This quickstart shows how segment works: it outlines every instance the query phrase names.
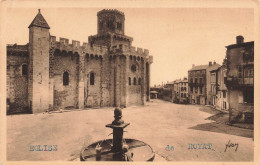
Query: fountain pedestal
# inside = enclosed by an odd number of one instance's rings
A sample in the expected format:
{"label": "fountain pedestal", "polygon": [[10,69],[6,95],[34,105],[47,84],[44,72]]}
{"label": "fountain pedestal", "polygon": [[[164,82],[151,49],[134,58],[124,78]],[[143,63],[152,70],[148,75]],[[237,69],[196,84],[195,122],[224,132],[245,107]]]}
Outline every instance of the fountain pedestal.
{"label": "fountain pedestal", "polygon": [[126,123],[119,125],[117,125],[109,124],[105,126],[113,129],[113,142],[112,151],[118,152],[122,151],[123,143],[123,132],[124,128],[125,128],[131,123]]}
{"label": "fountain pedestal", "polygon": [[114,110],[114,118],[115,118],[112,124],[108,124],[105,126],[113,129],[113,139],[108,139],[99,141],[90,145],[87,147],[83,147],[83,148],[80,155],[80,160],[83,161],[151,161],[154,159],[155,155],[151,147],[147,144],[141,141],[133,139],[125,139],[123,138],[124,128],[125,128],[131,123],[123,123],[125,122],[121,119],[122,117],[122,111],[119,107]]}

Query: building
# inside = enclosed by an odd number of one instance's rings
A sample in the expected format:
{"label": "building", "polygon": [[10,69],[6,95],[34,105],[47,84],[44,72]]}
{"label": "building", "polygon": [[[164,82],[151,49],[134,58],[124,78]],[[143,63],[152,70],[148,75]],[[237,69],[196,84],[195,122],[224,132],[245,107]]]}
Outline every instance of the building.
{"label": "building", "polygon": [[170,81],[172,82],[167,82],[164,86],[164,88],[169,88],[173,89],[174,85],[174,81]]}
{"label": "building", "polygon": [[188,77],[189,89],[188,89],[190,99],[189,97],[189,99],[191,104],[201,104],[205,105],[206,101],[206,70],[208,67],[208,65],[201,65],[197,66],[193,65],[192,70],[191,68],[188,72]]}
{"label": "building", "polygon": [[58,42],[55,36],[50,36],[50,27],[40,12],[40,10],[32,22],[29,26],[29,43],[25,45],[7,45],[7,102],[10,110],[6,113],[27,112],[35,113],[62,108],[78,108],[102,106],[120,106],[124,107],[132,105],[141,105],[150,100],[150,66],[153,61],[152,57],[147,49],[136,48],[132,46],[133,38],[125,35],[125,17],[124,13],[117,10],[109,10],[105,9],[97,12],[97,35],[89,36],[88,42],[81,45],[79,41],[72,40],[71,44],[67,38],[61,38]]}
{"label": "building", "polygon": [[207,96],[208,100],[211,100],[207,103],[214,106],[216,106],[218,97],[217,96],[218,86],[219,88],[218,79],[218,74],[217,69],[218,71],[219,67],[214,67],[216,68],[212,68],[209,72],[210,72],[210,80],[209,78],[210,82],[210,88],[207,88],[208,94]]}
{"label": "building", "polygon": [[229,111],[229,118],[230,122],[246,122],[253,123],[254,115],[254,57],[254,41],[248,42],[244,42],[244,36],[236,36],[236,44],[226,46],[227,50],[226,49],[227,69],[227,78],[226,85],[228,89]]}
{"label": "building", "polygon": [[181,79],[178,79],[174,81],[174,84],[172,94],[172,99],[174,103],[180,103],[180,89],[178,88],[180,88],[179,84],[181,81]]}
{"label": "building", "polygon": [[157,99],[158,95],[158,92],[156,91],[151,91],[150,94],[150,98],[153,99]]}
{"label": "building", "polygon": [[186,77],[184,79],[180,81],[178,85],[179,85],[179,95],[180,93],[179,98],[179,103],[185,103],[183,104],[189,103],[188,98],[189,98],[188,93],[188,81]]}
{"label": "building", "polygon": [[207,104],[211,104],[211,99],[210,99],[212,94],[210,88],[211,88],[210,79],[210,71],[211,71],[219,67],[220,65],[215,62],[212,63],[211,60],[208,65],[199,65],[197,66],[193,65],[191,69],[188,71],[189,95],[189,100],[191,104],[200,104],[204,105]]}
{"label": "building", "polygon": [[[206,82],[206,95],[207,93],[206,100],[206,104],[208,105],[212,105],[216,103],[216,86],[215,86],[216,84],[216,74],[211,75],[211,71],[217,70],[221,65],[217,64],[214,60],[213,64],[212,62],[209,62],[209,67],[207,67],[206,72],[206,77],[207,75]],[[215,82],[211,83],[211,80],[215,81]],[[211,77],[212,76],[214,77]]]}
{"label": "building", "polygon": [[217,100],[216,105],[215,105],[217,109],[224,110],[228,110],[229,108],[228,95],[227,87],[226,87],[225,83],[224,83],[227,77],[226,76],[227,69],[226,68],[226,64],[223,64],[219,69],[218,67],[216,74],[217,74],[216,78],[217,76]]}

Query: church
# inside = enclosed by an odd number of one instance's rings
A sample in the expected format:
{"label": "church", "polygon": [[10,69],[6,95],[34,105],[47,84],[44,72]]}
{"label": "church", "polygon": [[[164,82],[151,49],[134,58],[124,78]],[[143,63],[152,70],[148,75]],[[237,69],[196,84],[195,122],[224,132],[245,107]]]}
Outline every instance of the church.
{"label": "church", "polygon": [[150,66],[153,62],[153,58],[147,49],[137,48],[132,46],[133,38],[125,35],[125,14],[115,9],[103,9],[97,13],[97,34],[88,37],[88,42],[81,43],[72,39],[72,42],[65,38],[59,38],[59,40],[54,36],[50,35],[50,27],[39,9],[38,13],[29,26],[29,43],[25,45],[7,44],[7,114],[20,113],[38,113],[48,111],[63,109],[82,109],[90,107],[126,107],[134,105],[143,105],[150,100]]}

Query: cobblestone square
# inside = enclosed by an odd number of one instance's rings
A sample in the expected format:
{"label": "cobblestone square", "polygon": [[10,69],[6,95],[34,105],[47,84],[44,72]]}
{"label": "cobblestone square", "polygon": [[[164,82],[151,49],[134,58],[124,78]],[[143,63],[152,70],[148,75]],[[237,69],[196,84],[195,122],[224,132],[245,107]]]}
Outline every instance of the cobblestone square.
{"label": "cobblestone square", "polygon": [[[153,100],[145,106],[128,107],[123,109],[123,120],[130,123],[124,134],[124,138],[132,138],[144,141],[150,145],[156,154],[155,161],[253,161],[254,143],[253,138],[253,130],[234,127],[219,123],[219,124],[212,120],[204,120],[214,114],[198,110],[203,106],[175,104],[159,100]],[[39,160],[50,161],[59,160],[68,161],[79,161],[79,154],[82,147],[106,138],[112,138],[112,136],[107,136],[113,131],[105,126],[113,121],[113,112],[114,108],[109,108],[81,110],[72,110],[68,112],[58,113],[47,113],[35,114],[13,115],[7,116],[7,161],[14,161],[22,160],[35,161]],[[57,151],[30,151],[30,147],[38,145],[44,146],[45,145],[51,146],[57,145]],[[236,147],[229,147],[231,143],[238,145],[236,152]],[[205,129],[209,127],[213,127],[210,129]]]}

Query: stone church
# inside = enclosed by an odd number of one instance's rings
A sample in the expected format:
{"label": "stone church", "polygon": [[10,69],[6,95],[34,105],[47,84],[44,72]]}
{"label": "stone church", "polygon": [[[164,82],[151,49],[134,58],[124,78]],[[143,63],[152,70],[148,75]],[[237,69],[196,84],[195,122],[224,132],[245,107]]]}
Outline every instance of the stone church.
{"label": "stone church", "polygon": [[150,66],[153,61],[153,57],[149,55],[149,50],[140,48],[136,48],[132,46],[133,38],[125,35],[125,16],[123,12],[117,10],[105,9],[97,12],[97,34],[88,37],[88,43],[83,42],[83,44],[73,39],[71,44],[68,39],[64,38],[57,40],[55,36],[50,35],[50,27],[39,10],[39,12],[29,26],[29,43],[25,45],[7,45],[7,114],[25,112],[32,113],[36,113],[60,109],[70,109],[92,107],[110,107],[112,106],[125,107],[133,105],[144,105],[150,98]]}

